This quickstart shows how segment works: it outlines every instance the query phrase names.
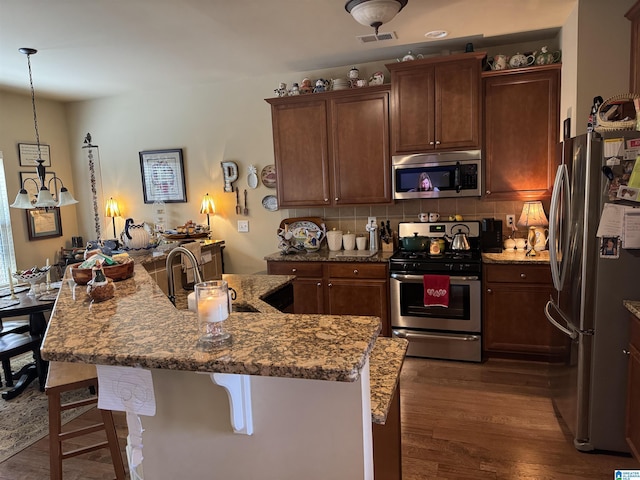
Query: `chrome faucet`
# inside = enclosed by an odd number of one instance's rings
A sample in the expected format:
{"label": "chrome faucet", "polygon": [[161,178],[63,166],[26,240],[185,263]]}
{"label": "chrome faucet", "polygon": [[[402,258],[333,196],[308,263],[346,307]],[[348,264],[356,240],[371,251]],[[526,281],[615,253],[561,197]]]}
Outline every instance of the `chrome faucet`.
{"label": "chrome faucet", "polygon": [[175,289],[172,264],[175,256],[179,254],[185,255],[189,260],[194,271],[194,275],[195,283],[199,283],[203,282],[201,273],[199,269],[198,262],[193,253],[184,247],[179,246],[171,250],[167,256],[166,260],[166,264],[168,287],[168,297],[175,307]]}

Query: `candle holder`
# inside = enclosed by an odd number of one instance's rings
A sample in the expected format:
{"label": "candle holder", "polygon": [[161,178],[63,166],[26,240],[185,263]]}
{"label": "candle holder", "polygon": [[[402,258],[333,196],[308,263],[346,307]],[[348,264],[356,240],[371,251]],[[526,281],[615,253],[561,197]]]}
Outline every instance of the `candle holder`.
{"label": "candle holder", "polygon": [[231,311],[231,299],[229,293],[228,282],[221,280],[216,280],[198,283],[194,287],[196,299],[198,316],[198,330],[199,334],[198,345],[203,348],[206,348],[229,345],[232,339],[231,334],[225,330],[224,322],[228,317]]}

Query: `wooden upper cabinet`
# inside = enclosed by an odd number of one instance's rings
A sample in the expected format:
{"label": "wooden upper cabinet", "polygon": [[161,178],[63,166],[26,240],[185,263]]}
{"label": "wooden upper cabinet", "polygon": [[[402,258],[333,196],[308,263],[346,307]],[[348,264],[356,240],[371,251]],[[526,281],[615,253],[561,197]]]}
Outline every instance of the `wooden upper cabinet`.
{"label": "wooden upper cabinet", "polygon": [[483,73],[484,98],[485,200],[536,200],[550,196],[559,157],[559,93],[561,64],[554,64],[546,66]]}
{"label": "wooden upper cabinet", "polygon": [[266,100],[271,104],[278,199],[279,207],[326,206],[391,203],[392,199],[390,174],[389,123],[389,84],[358,89],[270,99]]}
{"label": "wooden upper cabinet", "polygon": [[388,91],[368,94],[364,93],[353,97],[341,97],[330,100],[330,108],[332,148],[331,155],[332,162],[334,205],[350,204],[370,204],[390,202],[392,197],[390,176],[391,170],[389,136]]}
{"label": "wooden upper cabinet", "polygon": [[272,121],[277,181],[277,193],[279,206],[286,207],[326,205],[330,197],[328,177],[329,166],[327,132],[327,110],[325,102],[310,96],[303,101],[272,104]]}
{"label": "wooden upper cabinet", "polygon": [[480,148],[481,99],[481,79],[480,74],[484,53],[468,53],[430,58],[386,65],[391,73],[391,124],[392,154],[401,154],[421,153],[437,150],[452,150]]}
{"label": "wooden upper cabinet", "polygon": [[636,93],[640,93],[640,0],[624,15],[631,21],[631,35],[630,58],[630,92]]}

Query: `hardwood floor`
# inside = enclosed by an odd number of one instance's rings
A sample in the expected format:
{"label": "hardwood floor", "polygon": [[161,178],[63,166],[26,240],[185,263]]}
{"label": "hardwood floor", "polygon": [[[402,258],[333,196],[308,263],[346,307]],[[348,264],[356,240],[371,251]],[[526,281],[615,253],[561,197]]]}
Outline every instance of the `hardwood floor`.
{"label": "hardwood floor", "polygon": [[[546,365],[537,363],[493,360],[480,364],[406,358],[401,377],[401,404],[402,418],[403,480],[484,480],[488,479],[513,480],[568,480],[613,479],[614,469],[640,469],[640,464],[628,456],[582,453],[575,450],[554,412],[546,387]],[[48,437],[0,464],[0,480],[45,480],[49,478]],[[105,480],[114,477],[107,449],[64,461],[64,480]],[[93,409],[68,424],[67,428],[78,427],[98,419],[97,411]],[[126,442],[126,423],[123,413],[114,412],[123,453]],[[102,438],[102,433],[77,439],[84,446]]]}

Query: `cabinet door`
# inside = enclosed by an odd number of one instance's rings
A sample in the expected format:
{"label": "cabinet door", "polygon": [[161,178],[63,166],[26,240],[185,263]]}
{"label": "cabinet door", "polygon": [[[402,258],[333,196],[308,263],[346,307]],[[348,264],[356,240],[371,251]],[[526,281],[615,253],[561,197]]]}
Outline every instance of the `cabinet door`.
{"label": "cabinet door", "polygon": [[480,113],[481,105],[480,96],[481,92],[480,65],[478,61],[473,59],[453,63],[438,65],[435,70],[435,148],[439,150],[448,149],[474,148],[480,146]]}
{"label": "cabinet door", "polygon": [[334,196],[333,201],[335,205],[352,204],[375,204],[391,202],[391,194],[388,105],[388,91],[349,97],[336,98],[330,101],[330,113],[332,156],[333,187]]}
{"label": "cabinet door", "polygon": [[488,354],[514,354],[544,360],[560,360],[567,354],[567,339],[549,323],[545,317],[543,309],[552,292],[552,287],[540,284],[534,285],[492,284],[488,283],[485,288],[484,300],[483,331],[484,350]]}
{"label": "cabinet door", "polygon": [[534,67],[521,72],[512,71],[485,74],[484,84],[485,174],[485,198],[492,200],[535,200],[550,196],[559,157],[558,143],[559,135],[559,100],[560,64],[546,67]]}
{"label": "cabinet door", "polygon": [[269,261],[267,264],[267,273],[273,275],[295,275],[296,278],[293,283],[294,297],[294,313],[298,314],[305,313],[309,314],[324,313],[323,274],[323,264],[320,262],[287,262]]}
{"label": "cabinet door", "polygon": [[330,203],[329,171],[326,104],[324,100],[310,100],[305,102],[283,103],[272,105],[272,115],[278,202],[280,207],[313,206],[322,206]]}
{"label": "cabinet door", "polygon": [[631,338],[627,388],[626,423],[626,439],[635,458],[640,460],[640,350],[637,349],[640,347],[640,320],[631,316]]}
{"label": "cabinet door", "polygon": [[417,153],[435,149],[435,143],[435,114],[434,93],[435,89],[434,82],[434,66],[428,65],[412,70],[404,70],[392,73],[391,79],[392,83],[391,117],[392,127],[392,149],[394,154]]}
{"label": "cabinet door", "polygon": [[382,327],[381,335],[386,336],[390,336],[390,328],[388,318],[388,303],[387,299],[388,283],[386,280],[354,280],[334,278],[329,278],[327,286],[327,297],[328,313],[334,315],[366,315],[381,317]]}

